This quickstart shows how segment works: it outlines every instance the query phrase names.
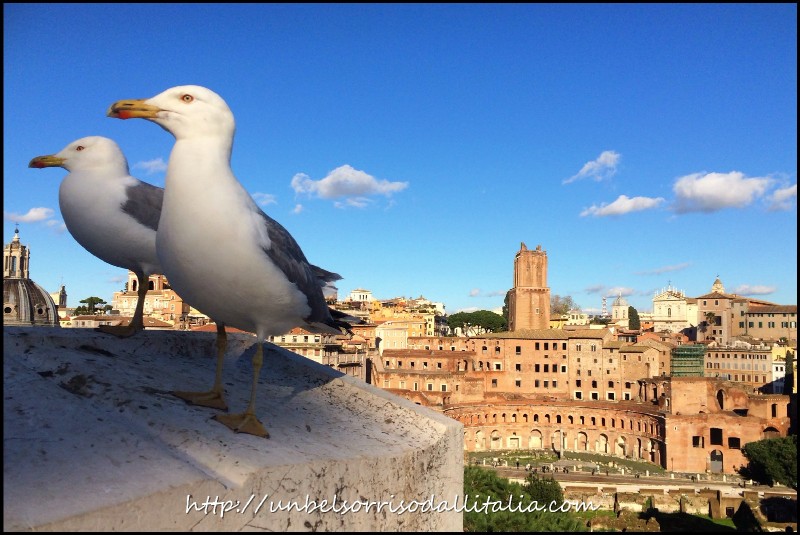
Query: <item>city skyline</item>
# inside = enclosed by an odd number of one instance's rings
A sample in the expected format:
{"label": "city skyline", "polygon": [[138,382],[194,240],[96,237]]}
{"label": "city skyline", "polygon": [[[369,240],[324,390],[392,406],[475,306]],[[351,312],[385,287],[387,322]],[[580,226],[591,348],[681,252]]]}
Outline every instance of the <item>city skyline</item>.
{"label": "city skyline", "polygon": [[[66,170],[26,168],[32,157],[56,152],[77,138],[99,134],[117,140],[135,177],[162,187],[172,138],[146,124],[121,124],[104,116],[108,105],[122,98],[148,98],[176,84],[204,84],[227,100],[238,122],[231,165],[240,181],[265,211],[292,232],[311,263],[341,274],[340,299],[356,288],[370,289],[378,299],[422,296],[445,304],[448,312],[499,308],[512,285],[513,259],[521,241],[548,252],[550,293],[572,297],[587,313],[600,313],[603,298],[625,297],[638,311],[651,311],[653,294],[670,285],[692,298],[707,293],[718,276],[728,292],[785,305],[797,303],[796,122],[796,5],[445,5],[180,5],[4,4],[4,63],[4,243],[9,243],[18,222],[22,241],[32,249],[31,277],[51,293],[66,285],[70,307],[92,294],[109,301],[127,279],[127,270],[109,266],[82,249],[64,228],[58,205],[58,187]],[[157,25],[108,23],[141,20],[143,13]]]}

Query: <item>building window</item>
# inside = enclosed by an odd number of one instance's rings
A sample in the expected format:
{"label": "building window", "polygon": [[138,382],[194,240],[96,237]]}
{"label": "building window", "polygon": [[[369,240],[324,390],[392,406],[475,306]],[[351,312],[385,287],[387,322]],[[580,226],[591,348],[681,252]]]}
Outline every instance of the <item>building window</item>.
{"label": "building window", "polygon": [[521,364],[517,363],[516,365],[515,363],[515,371],[521,371]]}
{"label": "building window", "polygon": [[497,388],[497,379],[492,379],[491,384],[492,388]]}
{"label": "building window", "polygon": [[495,364],[494,362],[494,369],[497,371],[501,371],[501,363],[496,362]]}
{"label": "building window", "polygon": [[575,391],[574,394],[575,399],[582,399],[582,392],[578,391]]}
{"label": "building window", "polygon": [[720,428],[710,428],[710,445],[723,445],[723,430]]}
{"label": "building window", "polygon": [[428,391],[432,391],[433,389],[433,384],[431,383],[427,383],[426,386],[426,388]]}
{"label": "building window", "polygon": [[607,399],[610,400],[615,400],[615,393],[613,392],[607,392]]}
{"label": "building window", "polygon": [[696,448],[703,448],[704,446],[704,437],[702,436],[693,436],[692,439],[692,446]]}
{"label": "building window", "polygon": [[599,398],[598,393],[596,392],[592,392],[591,395],[591,399],[594,400],[598,400]]}
{"label": "building window", "polygon": [[516,355],[520,355],[521,353],[521,346],[516,346],[516,350],[515,351]]}
{"label": "building window", "polygon": [[442,392],[446,392],[447,390],[447,386],[446,384],[442,384],[441,386],[441,390]]}
{"label": "building window", "polygon": [[521,386],[521,380],[517,379],[516,381],[515,379],[515,386],[518,388],[522,387]]}
{"label": "building window", "polygon": [[731,449],[740,449],[741,447],[741,442],[739,438],[737,437],[729,437],[728,440],[728,447]]}

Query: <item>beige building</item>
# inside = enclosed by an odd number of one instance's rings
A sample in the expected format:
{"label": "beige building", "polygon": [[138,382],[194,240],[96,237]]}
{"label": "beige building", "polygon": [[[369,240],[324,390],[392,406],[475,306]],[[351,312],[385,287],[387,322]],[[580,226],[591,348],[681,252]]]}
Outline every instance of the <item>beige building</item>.
{"label": "beige building", "polygon": [[[145,298],[143,313],[144,317],[150,317],[169,324],[175,329],[186,330],[193,326],[203,325],[209,322],[209,318],[186,303],[175,291],[171,289],[165,275],[151,275],[147,281],[148,289]],[[112,299],[112,309],[116,311],[122,316],[133,316],[137,304],[139,283],[137,276],[132,271],[128,271],[127,291],[113,293]]]}
{"label": "beige building", "polygon": [[693,298],[687,298],[684,291],[677,290],[670,285],[656,293],[653,298],[653,330],[657,332],[663,331],[667,332],[678,333],[697,326],[697,300]]}

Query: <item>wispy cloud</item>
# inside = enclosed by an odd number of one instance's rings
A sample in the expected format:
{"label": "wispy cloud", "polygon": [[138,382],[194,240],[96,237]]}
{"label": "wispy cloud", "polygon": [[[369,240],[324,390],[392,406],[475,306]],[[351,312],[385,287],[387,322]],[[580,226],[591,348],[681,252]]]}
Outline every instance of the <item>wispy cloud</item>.
{"label": "wispy cloud", "polygon": [[277,204],[277,198],[275,195],[266,193],[257,192],[252,194],[253,199],[255,200],[258,205],[262,206],[266,206],[272,204]]}
{"label": "wispy cloud", "polygon": [[505,297],[508,292],[507,290],[496,290],[492,291],[484,292],[479,288],[472,288],[469,293],[469,297],[496,297],[501,296]]}
{"label": "wispy cloud", "polygon": [[298,214],[302,212],[303,210],[303,205],[301,204],[296,204],[293,210],[292,211],[293,214]]}
{"label": "wispy cloud", "polygon": [[742,295],[766,295],[774,293],[777,289],[776,287],[760,285],[748,285],[744,284],[737,287],[732,290],[731,293]]}
{"label": "wispy cloud", "polygon": [[161,172],[165,172],[167,169],[167,163],[160,157],[156,159],[138,162],[132,167],[135,169],[143,169],[146,175],[150,175]]}
{"label": "wispy cloud", "polygon": [[614,151],[603,151],[597,159],[586,163],[577,174],[562,181],[563,184],[568,184],[585,178],[589,178],[595,181],[601,181],[614,175],[621,157],[620,154]]}
{"label": "wispy cloud", "polygon": [[637,293],[634,289],[625,287],[610,287],[603,285],[594,285],[596,286],[587,287],[584,291],[589,294],[597,294],[606,297],[617,297],[621,295],[624,297],[634,295]]}
{"label": "wispy cloud", "polygon": [[670,266],[666,266],[658,268],[652,270],[636,272],[635,275],[657,275],[669,272],[678,271],[682,270],[690,266],[691,263],[687,262],[683,263]]}
{"label": "wispy cloud", "polygon": [[21,214],[13,212],[4,212],[4,219],[9,221],[30,223],[43,221],[51,218],[54,213],[54,209],[43,207],[34,207],[24,214]]}
{"label": "wispy cloud", "polygon": [[317,197],[325,199],[332,199],[345,198],[344,202],[338,202],[336,206],[341,208],[349,206],[363,208],[369,204],[368,196],[375,195],[383,195],[387,197],[408,187],[408,182],[391,182],[384,179],[378,179],[362,171],[355,169],[349,165],[343,165],[333,170],[323,179],[316,181],[303,173],[296,174],[291,181],[291,186],[297,194],[305,194],[311,197]]}
{"label": "wispy cloud", "polygon": [[796,204],[797,198],[797,184],[784,188],[780,188],[776,190],[768,197],[769,205],[769,210],[774,211],[782,211],[789,210]]}
{"label": "wispy cloud", "polygon": [[636,197],[630,198],[625,195],[620,195],[616,200],[609,204],[603,203],[598,206],[594,205],[583,210],[580,214],[581,217],[590,216],[600,217],[607,216],[617,216],[639,211],[647,210],[655,208],[665,201],[663,198]]}
{"label": "wispy cloud", "polygon": [[695,173],[677,179],[673,186],[673,190],[676,196],[674,207],[675,212],[680,213],[698,212],[711,213],[727,208],[742,208],[750,204],[763,195],[774,181],[767,177],[757,177],[747,178],[742,172],[735,171],[728,173]]}

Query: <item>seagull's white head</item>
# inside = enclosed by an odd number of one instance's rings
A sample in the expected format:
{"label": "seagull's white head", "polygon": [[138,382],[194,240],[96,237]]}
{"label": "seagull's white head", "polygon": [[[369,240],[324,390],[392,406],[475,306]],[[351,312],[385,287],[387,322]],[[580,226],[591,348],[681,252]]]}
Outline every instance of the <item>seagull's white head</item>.
{"label": "seagull's white head", "polygon": [[232,139],[235,128],[235,122],[233,114],[224,99],[211,90],[201,86],[190,85],[172,87],[149,99],[131,100],[121,100],[112,104],[106,114],[110,117],[123,119],[134,118],[144,118],[156,123],[169,132],[178,140],[216,136],[228,136]]}
{"label": "seagull's white head", "polygon": [[128,174],[128,163],[117,143],[108,138],[100,136],[89,136],[71,142],[58,153],[50,155],[38,156],[32,159],[28,166],[32,168],[61,167],[71,172],[76,172],[88,170],[101,170],[110,174],[117,173]]}

